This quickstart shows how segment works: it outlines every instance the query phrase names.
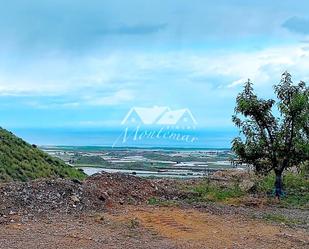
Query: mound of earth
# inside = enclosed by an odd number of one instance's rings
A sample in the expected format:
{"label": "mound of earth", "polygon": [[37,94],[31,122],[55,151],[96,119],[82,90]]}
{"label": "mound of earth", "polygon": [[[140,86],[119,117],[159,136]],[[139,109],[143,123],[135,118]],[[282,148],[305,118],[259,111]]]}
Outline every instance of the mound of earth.
{"label": "mound of earth", "polygon": [[151,197],[159,193],[159,188],[156,184],[149,180],[134,176],[130,175],[121,174],[103,173],[99,173],[87,178],[85,184],[88,188],[93,190],[98,197],[112,203],[129,204],[139,204],[146,201]]}
{"label": "mound of earth", "polygon": [[86,210],[100,209],[104,207],[104,202],[99,200],[96,196],[94,196],[81,182],[62,179],[47,179],[43,180],[30,181],[25,183],[19,182],[13,182],[0,185],[0,215],[21,214],[19,215],[35,216],[40,214],[44,215],[51,212],[64,213],[71,213]]}
{"label": "mound of earth", "polygon": [[0,182],[15,181],[25,181],[40,178],[56,177],[74,179],[83,179],[87,176],[83,172],[68,165],[59,159],[54,158],[39,149],[35,145],[31,145],[16,136],[12,133],[0,127]]}
{"label": "mound of earth", "polygon": [[133,176],[116,173],[100,173],[88,178],[86,181],[82,182],[76,180],[56,179],[48,179],[25,182],[16,182],[4,183],[0,185],[0,224],[2,216],[2,221],[7,221],[8,216],[16,214],[20,216],[33,217],[40,215],[47,215],[54,212],[63,214],[70,213],[72,214],[84,211],[94,211],[103,210],[112,206],[127,204],[138,204],[145,203],[149,198],[158,194],[158,188],[155,184],[148,180]]}

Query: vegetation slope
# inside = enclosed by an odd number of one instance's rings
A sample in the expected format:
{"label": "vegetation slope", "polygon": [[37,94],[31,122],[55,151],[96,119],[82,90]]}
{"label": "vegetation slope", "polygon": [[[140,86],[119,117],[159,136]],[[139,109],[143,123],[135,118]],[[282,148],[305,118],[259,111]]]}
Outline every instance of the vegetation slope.
{"label": "vegetation slope", "polygon": [[25,181],[40,178],[56,177],[74,179],[82,179],[86,176],[84,173],[66,164],[59,159],[50,156],[36,147],[35,145],[31,145],[16,136],[12,133],[0,127],[0,182],[11,181]]}

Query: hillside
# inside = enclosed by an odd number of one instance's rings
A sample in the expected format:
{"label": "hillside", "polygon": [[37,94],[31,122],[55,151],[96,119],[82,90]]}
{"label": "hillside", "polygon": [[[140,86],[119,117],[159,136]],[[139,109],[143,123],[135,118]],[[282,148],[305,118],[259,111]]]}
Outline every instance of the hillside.
{"label": "hillside", "polygon": [[57,177],[75,179],[82,179],[86,176],[82,172],[67,165],[60,160],[52,157],[34,146],[27,143],[10,132],[0,127],[0,182],[16,180],[20,181],[24,181],[39,178]]}

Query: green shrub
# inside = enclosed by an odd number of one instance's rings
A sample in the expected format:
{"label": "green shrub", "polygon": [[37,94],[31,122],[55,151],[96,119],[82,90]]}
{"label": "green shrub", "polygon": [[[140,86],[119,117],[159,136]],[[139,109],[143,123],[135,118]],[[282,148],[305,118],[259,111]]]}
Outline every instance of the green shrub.
{"label": "green shrub", "polygon": [[[285,206],[304,207],[309,207],[309,179],[302,174],[297,174],[288,172],[283,175],[283,183],[284,195],[281,201],[281,205]],[[263,194],[267,193],[273,196],[275,176],[274,174],[271,174],[262,178],[258,178],[256,182],[257,192]]]}
{"label": "green shrub", "polygon": [[237,198],[245,195],[245,192],[240,189],[238,185],[239,184],[234,183],[236,184],[229,186],[221,186],[217,184],[211,183],[207,182],[209,181],[205,181],[200,184],[189,189],[191,191],[198,194],[197,197],[192,197],[197,201],[223,201],[227,200],[231,198]]}
{"label": "green shrub", "polygon": [[300,172],[303,176],[309,178],[309,160],[307,160],[307,161],[303,163],[299,166]]}
{"label": "green shrub", "polygon": [[155,197],[150,197],[152,198],[149,198],[147,203],[150,205],[158,205],[159,204],[159,200]]}

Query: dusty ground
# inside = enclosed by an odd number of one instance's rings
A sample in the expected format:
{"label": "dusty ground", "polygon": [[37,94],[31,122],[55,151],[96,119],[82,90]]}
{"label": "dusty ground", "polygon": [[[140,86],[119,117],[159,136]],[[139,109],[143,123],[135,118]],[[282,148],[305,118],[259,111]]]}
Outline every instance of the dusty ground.
{"label": "dusty ground", "polygon": [[183,209],[174,207],[130,206],[125,206],[120,209],[115,210],[111,213],[103,212],[91,214],[74,216],[52,215],[48,218],[43,218],[26,222],[19,222],[18,217],[14,217],[15,222],[0,225],[0,248],[7,249],[16,248],[31,249],[35,248],[40,249],[58,248],[65,249],[98,248],[156,248],[160,249],[169,248],[249,248],[280,248],[284,249],[299,248],[309,248],[309,234],[308,230],[277,225],[243,216],[227,214],[216,215],[206,211],[201,211],[194,209]]}
{"label": "dusty ground", "polygon": [[[263,200],[254,198],[241,203],[195,203],[190,204],[182,200],[189,197],[192,193],[182,191],[175,187],[179,183],[172,180],[161,180],[151,181],[132,176],[105,173],[95,175],[82,182],[59,179],[45,179],[24,183],[10,183],[0,184],[0,249],[89,249],[102,249],[107,248],[128,249],[132,248],[157,249],[173,248],[177,249],[224,248],[243,248],[247,249],[272,248],[288,249],[297,248],[309,248],[309,210],[295,209],[285,209],[263,204]],[[283,216],[288,223],[273,223],[265,219],[265,215],[277,219]],[[162,202],[157,201],[154,206],[145,204],[153,197],[159,198]],[[195,181],[186,181],[181,184],[195,184]]]}

